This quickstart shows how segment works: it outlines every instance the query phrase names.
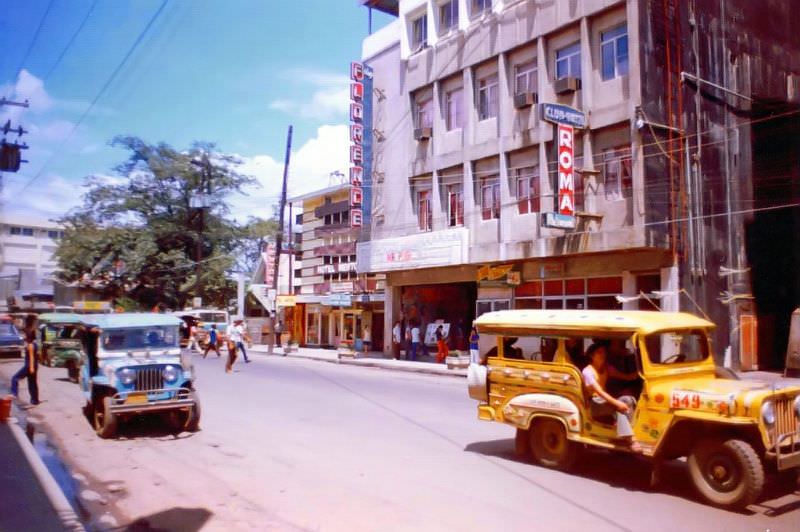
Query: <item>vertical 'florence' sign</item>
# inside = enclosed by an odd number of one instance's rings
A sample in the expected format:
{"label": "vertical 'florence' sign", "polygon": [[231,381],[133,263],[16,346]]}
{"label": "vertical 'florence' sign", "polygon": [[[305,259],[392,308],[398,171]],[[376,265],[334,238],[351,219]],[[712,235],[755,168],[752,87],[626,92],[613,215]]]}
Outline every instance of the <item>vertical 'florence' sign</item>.
{"label": "vertical 'florence' sign", "polygon": [[574,160],[575,128],[582,129],[586,127],[585,113],[565,105],[544,103],[542,107],[542,115],[545,120],[555,123],[555,148],[557,160],[557,201],[555,212],[546,212],[543,222],[545,226],[566,229],[571,229],[575,227],[575,176]]}
{"label": "vertical 'florence' sign", "polygon": [[350,89],[350,160],[351,164],[349,177],[350,185],[350,224],[352,228],[369,227],[371,198],[372,122],[372,69],[358,62],[352,62],[350,69],[351,84]]}

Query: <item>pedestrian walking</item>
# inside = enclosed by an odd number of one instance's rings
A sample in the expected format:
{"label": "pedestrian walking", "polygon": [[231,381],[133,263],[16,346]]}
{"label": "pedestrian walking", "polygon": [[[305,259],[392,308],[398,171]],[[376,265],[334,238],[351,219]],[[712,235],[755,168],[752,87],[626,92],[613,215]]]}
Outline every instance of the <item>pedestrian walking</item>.
{"label": "pedestrian walking", "polygon": [[469,338],[470,360],[470,364],[480,364],[479,347],[479,335],[475,326],[473,324],[470,334]]}
{"label": "pedestrian walking", "polygon": [[199,352],[200,348],[197,337],[198,331],[196,322],[192,322],[192,323],[189,329],[189,342],[187,347],[190,351],[195,352]]}
{"label": "pedestrian walking", "polygon": [[216,324],[212,324],[209,333],[208,340],[208,344],[207,344],[203,354],[203,358],[206,358],[209,352],[213,349],[217,353],[218,357],[221,357],[218,344],[219,338],[218,333],[216,328]]}
{"label": "pedestrian walking", "polygon": [[420,329],[418,323],[413,323],[411,330],[411,353],[410,360],[415,361],[416,359],[417,351],[420,345]]}
{"label": "pedestrian walking", "polygon": [[396,321],[394,326],[392,330],[392,347],[393,357],[396,361],[400,359],[401,348],[401,344],[403,339],[402,335],[402,331],[400,321]]}
{"label": "pedestrian walking", "polygon": [[35,326],[36,319],[35,316],[27,316],[23,334],[24,336],[24,366],[12,377],[11,384],[11,392],[15,398],[19,398],[18,391],[18,384],[21,379],[27,378],[28,390],[30,397],[30,404],[35,405],[39,404],[38,384],[37,380],[38,376],[38,365]]}
{"label": "pedestrian walking", "polygon": [[274,319],[272,315],[266,316],[266,318],[262,327],[262,341],[267,344],[268,348],[268,354],[273,354],[274,346],[275,342],[274,331]]}
{"label": "pedestrian walking", "polygon": [[364,325],[362,335],[362,341],[363,353],[366,354],[369,352],[371,345],[371,333],[369,325]]}
{"label": "pedestrian walking", "polygon": [[[274,331],[276,340],[276,344],[279,349],[283,347],[282,335],[283,331],[283,325],[280,320],[276,320],[274,327]],[[286,354],[284,350],[284,355]]]}
{"label": "pedestrian walking", "polygon": [[446,336],[443,329],[443,325],[439,325],[436,330],[435,335],[437,344],[437,348],[436,363],[443,363],[449,354],[448,347],[446,341]]}
{"label": "pedestrian walking", "polygon": [[234,324],[230,331],[229,335],[230,339],[234,344],[235,349],[242,353],[245,363],[250,363],[245,347],[245,341],[250,342],[250,338],[244,325],[244,321],[240,319],[234,321]]}

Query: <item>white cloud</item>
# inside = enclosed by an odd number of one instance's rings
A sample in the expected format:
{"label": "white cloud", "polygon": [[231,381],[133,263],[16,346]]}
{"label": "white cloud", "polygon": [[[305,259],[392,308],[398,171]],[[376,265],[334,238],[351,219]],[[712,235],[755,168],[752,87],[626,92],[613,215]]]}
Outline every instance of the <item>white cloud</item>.
{"label": "white cloud", "polygon": [[40,126],[35,124],[30,125],[30,139],[33,141],[56,142],[62,142],[68,138],[75,127],[75,123],[65,120],[53,120]]}
{"label": "white cloud", "polygon": [[32,213],[49,219],[58,218],[81,203],[81,196],[84,191],[79,184],[56,174],[46,174],[27,188],[24,192],[20,192],[20,188],[28,181],[21,182],[19,186],[5,186],[2,195],[3,208],[6,212],[19,214]]}
{"label": "white cloud", "polygon": [[[338,171],[346,174],[349,163],[349,128],[345,125],[326,125],[318,127],[316,136],[310,139],[291,155],[288,183],[289,197],[303,194],[329,186],[331,172]],[[267,155],[259,155],[242,159],[244,164],[238,168],[239,172],[254,176],[261,187],[249,188],[247,196],[238,194],[229,198],[232,205],[232,216],[242,223],[249,216],[267,217],[271,216],[273,208],[279,201],[281,189],[283,169],[283,161],[276,160]]]}
{"label": "white cloud", "polygon": [[296,84],[309,85],[315,87],[310,99],[280,98],[270,102],[269,108],[310,119],[315,119],[322,121],[344,117],[349,109],[349,77],[341,74],[302,68],[289,69],[282,77]]}

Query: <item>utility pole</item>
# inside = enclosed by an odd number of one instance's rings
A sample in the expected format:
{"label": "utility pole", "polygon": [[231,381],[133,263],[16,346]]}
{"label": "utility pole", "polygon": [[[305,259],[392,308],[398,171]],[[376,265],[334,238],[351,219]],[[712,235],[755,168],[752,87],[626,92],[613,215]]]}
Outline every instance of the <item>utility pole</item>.
{"label": "utility pole", "polygon": [[288,170],[290,161],[290,157],[292,136],[292,125],[289,125],[287,139],[281,197],[279,211],[279,227],[276,238],[276,251],[274,268],[273,287],[277,293],[280,258],[282,250],[284,225],[284,212],[287,200],[287,192]]}
{"label": "utility pole", "polygon": [[202,303],[202,296],[203,298],[201,277],[202,273],[202,245],[205,222],[205,210],[210,207],[211,189],[211,165],[207,153],[203,153],[202,161],[191,160],[191,163],[200,168],[200,180],[198,190],[200,191],[191,199],[190,206],[195,209],[195,214],[191,216],[193,220],[196,216],[197,235],[195,251],[195,296],[200,298]]}
{"label": "utility pole", "polygon": [[[18,138],[29,132],[20,125],[12,129],[10,118],[0,129],[4,138],[0,142],[0,171],[15,172],[19,170],[21,163],[28,161],[21,158],[21,151],[29,148],[27,144],[16,141],[12,143],[7,142],[5,138],[9,133],[16,133]],[[0,97],[0,107],[5,105],[28,108],[30,103],[27,100],[23,102],[18,102],[9,100],[4,97]],[[0,190],[2,190],[2,175],[0,172]]]}

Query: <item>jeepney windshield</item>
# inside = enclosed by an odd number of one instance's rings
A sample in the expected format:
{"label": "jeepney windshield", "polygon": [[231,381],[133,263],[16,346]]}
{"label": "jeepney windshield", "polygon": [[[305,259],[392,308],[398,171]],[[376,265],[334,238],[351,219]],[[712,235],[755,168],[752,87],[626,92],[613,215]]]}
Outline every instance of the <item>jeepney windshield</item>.
{"label": "jeepney windshield", "polygon": [[692,330],[690,331],[671,331],[648,335],[645,339],[645,344],[650,362],[654,364],[664,365],[682,363],[701,362],[710,356],[707,335],[702,331]]}
{"label": "jeepney windshield", "polygon": [[155,349],[174,348],[178,347],[178,325],[158,326],[136,327],[121,329],[104,330],[101,337],[101,348],[106,351],[115,351],[145,349]]}
{"label": "jeepney windshield", "polygon": [[200,312],[196,315],[200,321],[210,323],[221,323],[225,324],[228,320],[227,314],[223,312]]}

